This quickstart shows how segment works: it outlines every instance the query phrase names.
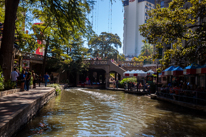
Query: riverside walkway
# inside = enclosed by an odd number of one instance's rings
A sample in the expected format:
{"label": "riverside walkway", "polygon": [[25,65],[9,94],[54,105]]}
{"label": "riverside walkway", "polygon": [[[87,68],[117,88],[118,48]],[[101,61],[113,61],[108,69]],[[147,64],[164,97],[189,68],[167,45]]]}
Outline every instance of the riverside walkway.
{"label": "riverside walkway", "polygon": [[35,89],[31,89],[28,91],[18,92],[1,97],[0,98],[0,137],[9,137],[13,135],[19,130],[21,126],[27,123],[39,110],[44,105],[53,97],[55,96],[55,89],[51,87],[45,87],[41,86],[43,87],[38,87]]}

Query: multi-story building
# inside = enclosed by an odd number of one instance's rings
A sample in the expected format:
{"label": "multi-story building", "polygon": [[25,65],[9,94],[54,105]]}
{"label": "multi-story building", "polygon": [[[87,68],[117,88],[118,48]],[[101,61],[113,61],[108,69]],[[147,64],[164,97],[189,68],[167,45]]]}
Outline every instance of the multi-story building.
{"label": "multi-story building", "polygon": [[149,18],[147,11],[151,10],[151,9],[155,8],[155,4],[154,0],[125,0],[123,1],[124,9],[124,26],[123,31],[124,29],[123,40],[123,54],[128,58],[126,59],[131,59],[132,57],[137,56],[140,54],[142,45],[145,44],[141,41],[145,39],[144,37],[140,35],[139,26],[145,23]]}

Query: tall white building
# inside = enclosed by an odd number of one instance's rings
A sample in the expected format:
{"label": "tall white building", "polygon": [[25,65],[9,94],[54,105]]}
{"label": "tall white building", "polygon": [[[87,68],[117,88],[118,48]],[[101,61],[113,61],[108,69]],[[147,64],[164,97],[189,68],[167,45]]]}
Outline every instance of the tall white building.
{"label": "tall white building", "polygon": [[123,31],[124,29],[123,36],[123,53],[127,58],[131,58],[140,54],[142,45],[145,44],[141,41],[144,40],[144,37],[140,35],[139,26],[145,23],[149,17],[147,13],[147,11],[152,9],[155,8],[154,4],[154,0],[125,0],[123,1],[124,11],[124,26]]}

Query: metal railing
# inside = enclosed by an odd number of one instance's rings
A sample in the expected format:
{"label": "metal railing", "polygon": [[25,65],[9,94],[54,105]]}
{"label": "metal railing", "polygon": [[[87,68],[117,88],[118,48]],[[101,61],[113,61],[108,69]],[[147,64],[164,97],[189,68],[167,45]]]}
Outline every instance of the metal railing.
{"label": "metal railing", "polygon": [[108,64],[108,60],[84,60],[84,63],[87,63],[91,65],[107,65]]}
{"label": "metal railing", "polygon": [[179,101],[190,103],[201,105],[206,105],[206,92],[193,90],[176,89],[172,88],[161,88],[157,93],[158,96],[160,96],[174,100]]}

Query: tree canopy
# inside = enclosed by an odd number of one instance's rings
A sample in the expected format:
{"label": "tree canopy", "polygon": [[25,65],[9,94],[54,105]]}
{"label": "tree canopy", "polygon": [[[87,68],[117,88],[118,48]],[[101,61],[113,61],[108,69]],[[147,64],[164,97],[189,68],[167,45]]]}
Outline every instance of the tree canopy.
{"label": "tree canopy", "polygon": [[[197,0],[174,0],[170,3],[168,8],[160,8],[160,5],[157,6],[157,8],[150,11],[149,12],[150,19],[144,24],[140,26],[140,31],[142,36],[146,38],[150,44],[155,44],[156,50],[156,54],[154,55],[154,59],[159,59],[159,54],[158,49],[164,48],[165,50],[164,55],[160,61],[162,65],[162,69],[168,66],[172,63],[175,63],[176,65],[185,66],[188,64],[195,62],[201,64],[206,63],[205,57],[206,55],[206,22],[205,18],[206,14],[206,0],[201,1]],[[172,45],[172,48],[166,48],[167,45]]]}
{"label": "tree canopy", "polygon": [[99,36],[95,35],[95,36],[91,38],[88,44],[89,48],[90,48],[89,51],[91,54],[91,55],[95,57],[100,56],[102,58],[111,58],[116,56],[116,58],[119,53],[117,49],[120,48],[121,48],[121,44],[120,37],[116,34],[109,33],[105,32],[102,32]]}
{"label": "tree canopy", "polygon": [[[91,5],[90,1],[84,0],[86,1],[78,0],[73,1],[55,0],[26,0],[22,1],[18,0],[10,0],[5,3],[3,2],[0,3],[1,5],[5,5],[5,20],[4,18],[4,14],[1,15],[0,20],[4,20],[4,29],[3,36],[4,36],[1,47],[0,52],[1,56],[0,57],[0,65],[2,66],[5,79],[9,79],[13,61],[12,53],[14,40],[14,30],[17,34],[19,40],[18,42],[21,50],[31,51],[35,49],[39,46],[46,46],[44,45],[40,45],[35,41],[38,39],[42,39],[46,40],[46,43],[50,52],[57,52],[53,54],[60,55],[64,59],[71,59],[65,54],[64,47],[69,48],[70,43],[69,39],[76,39],[81,36],[89,38],[92,31],[90,24],[85,15],[90,11],[90,5]],[[35,27],[36,31],[32,34],[27,34],[24,29],[25,25],[30,25],[30,27]],[[29,18],[25,18],[30,17],[30,19],[37,19],[43,22],[43,24],[33,26],[30,22]],[[30,13],[25,17],[20,13],[26,13],[24,14]],[[57,49],[60,44],[61,50]]]}
{"label": "tree canopy", "polygon": [[147,61],[152,61],[153,50],[153,46],[151,44],[145,43],[141,48],[141,52],[139,56],[137,57],[135,57],[131,60],[134,61],[142,62]]}

